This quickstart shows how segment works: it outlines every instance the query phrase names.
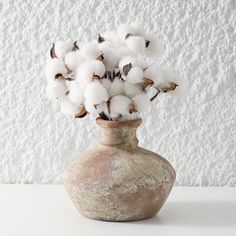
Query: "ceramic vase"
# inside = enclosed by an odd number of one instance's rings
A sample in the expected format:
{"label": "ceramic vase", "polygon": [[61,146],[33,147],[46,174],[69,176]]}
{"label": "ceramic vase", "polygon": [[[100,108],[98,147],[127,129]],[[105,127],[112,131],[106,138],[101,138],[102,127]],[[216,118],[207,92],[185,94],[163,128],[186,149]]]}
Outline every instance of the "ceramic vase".
{"label": "ceramic vase", "polygon": [[65,169],[64,176],[64,184],[67,191],[74,204],[80,213],[85,216],[92,219],[108,221],[134,221],[149,218],[157,214],[165,202],[171,190],[175,180],[176,175],[174,169],[168,161],[156,153],[149,151],[138,146],[138,140],[136,134],[136,129],[142,123],[141,119],[125,121],[107,121],[99,118],[95,121],[101,130],[100,144],[97,147],[90,149],[72,159]]}

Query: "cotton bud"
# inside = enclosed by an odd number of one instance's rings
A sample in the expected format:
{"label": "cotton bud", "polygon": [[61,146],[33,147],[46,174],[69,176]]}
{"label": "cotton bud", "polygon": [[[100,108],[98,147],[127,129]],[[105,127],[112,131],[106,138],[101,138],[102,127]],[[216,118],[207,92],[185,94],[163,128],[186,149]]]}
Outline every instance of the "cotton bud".
{"label": "cotton bud", "polygon": [[48,60],[46,67],[46,76],[48,80],[52,80],[56,78],[54,77],[59,74],[66,75],[67,73],[67,69],[62,59],[54,58],[50,60]]}
{"label": "cotton bud", "polygon": [[109,91],[109,96],[111,97],[115,95],[124,94],[124,81],[119,78],[115,78],[111,84],[111,85],[108,91]]}
{"label": "cotton bud", "polygon": [[131,25],[127,24],[122,24],[118,27],[117,31],[118,35],[121,40],[125,40],[126,39],[128,35],[133,35],[135,32],[135,30]]}
{"label": "cotton bud", "polygon": [[136,108],[138,112],[143,112],[148,108],[150,104],[150,100],[146,93],[143,92],[143,93],[138,94],[133,97],[132,99],[134,103],[135,107]]}
{"label": "cotton bud", "polygon": [[143,82],[143,70],[141,68],[137,67],[132,67],[129,71],[126,77],[126,81],[132,84],[140,83]]}
{"label": "cotton bud", "polygon": [[145,37],[146,41],[146,47],[145,54],[150,57],[157,57],[161,55],[163,51],[163,48],[162,43],[159,39],[154,36],[150,34]]}
{"label": "cotton bud", "polygon": [[125,80],[124,90],[125,88],[125,93],[128,97],[132,97],[136,95],[137,94],[142,92],[141,86],[138,84],[132,84],[126,81]]}
{"label": "cotton bud", "polygon": [[80,52],[81,52],[81,56],[85,59],[87,60],[91,59],[95,59],[99,57],[102,53],[94,43],[89,43],[85,44],[81,49]]}
{"label": "cotton bud", "polygon": [[68,91],[67,85],[66,87],[65,81],[62,81],[58,80],[54,81],[52,80],[53,81],[49,81],[46,87],[46,95],[47,95],[49,99],[53,99],[62,98],[66,96],[66,92]]}
{"label": "cotton bud", "polygon": [[83,107],[77,104],[72,103],[68,98],[65,98],[60,100],[60,108],[62,113],[67,116],[76,116],[76,114],[80,113],[82,108]]}
{"label": "cotton bud", "polygon": [[55,43],[55,49],[54,47],[55,53],[57,58],[61,58],[63,59],[66,54],[67,53],[71,51],[74,45],[74,43],[72,41],[68,40],[66,41],[59,41]]}
{"label": "cotton bud", "polygon": [[131,99],[123,95],[115,95],[117,96],[113,96],[110,101],[110,114],[113,119],[115,119],[119,118],[120,115],[125,115],[130,114],[130,110],[133,104]]}
{"label": "cotton bud", "polygon": [[72,51],[66,54],[65,57],[65,63],[70,70],[72,71],[76,71],[76,69],[77,69],[79,65],[83,63],[83,60],[81,56],[80,51],[76,50],[78,51]]}
{"label": "cotton bud", "polygon": [[84,100],[84,93],[81,89],[79,85],[76,81],[71,81],[69,85],[69,92],[68,96],[71,101],[72,102],[76,104],[83,104]]}
{"label": "cotton bud", "polygon": [[165,74],[164,75],[163,71],[162,67],[161,67],[157,65],[153,64],[144,71],[144,78],[145,78],[149,79],[153,81],[155,86],[158,86],[163,83],[166,83],[167,81]]}
{"label": "cotton bud", "polygon": [[144,38],[140,36],[131,36],[126,39],[126,44],[128,48],[132,51],[137,54],[143,54],[145,52],[146,44]]}
{"label": "cotton bud", "polygon": [[96,105],[97,105],[108,100],[108,93],[106,89],[103,85],[99,80],[94,80],[93,82],[89,83],[85,90],[85,99],[89,101],[89,103]]}

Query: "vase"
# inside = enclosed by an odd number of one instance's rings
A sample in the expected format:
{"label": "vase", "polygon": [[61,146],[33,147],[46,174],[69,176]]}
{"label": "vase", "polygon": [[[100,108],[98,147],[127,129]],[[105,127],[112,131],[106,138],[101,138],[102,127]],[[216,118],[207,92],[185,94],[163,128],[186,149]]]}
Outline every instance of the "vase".
{"label": "vase", "polygon": [[88,150],[70,161],[64,172],[64,184],[67,191],[74,204],[80,213],[86,217],[97,220],[112,221],[132,221],[146,219],[156,215],[165,202],[171,190],[175,180],[176,175],[174,169],[168,161],[156,153],[149,151],[138,146],[138,140],[136,136],[136,130],[143,120],[139,119],[126,121],[108,121],[97,118],[96,122],[101,130],[100,144],[96,147]]}

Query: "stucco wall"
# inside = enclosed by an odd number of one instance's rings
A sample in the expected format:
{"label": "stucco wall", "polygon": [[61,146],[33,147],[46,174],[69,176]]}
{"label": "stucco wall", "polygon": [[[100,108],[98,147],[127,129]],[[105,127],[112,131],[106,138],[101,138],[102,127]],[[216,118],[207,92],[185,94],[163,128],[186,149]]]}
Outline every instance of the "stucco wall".
{"label": "stucco wall", "polygon": [[91,0],[71,1],[32,0],[19,1],[1,0],[0,5],[0,116],[0,183],[61,183],[64,165],[74,153],[80,152],[98,143],[98,129],[91,118],[76,120],[64,117],[57,106],[45,97],[45,83],[44,72],[45,52],[55,40],[72,38],[80,42],[92,39],[99,32],[115,28],[122,22],[138,21],[143,22],[146,28],[160,36],[164,40],[165,52],[160,62],[171,66],[188,78],[191,85],[191,94],[186,103],[164,95],[160,97],[143,117],[143,124],[138,133],[141,145],[166,157],[173,165],[177,172],[177,185],[195,185],[236,186],[236,99],[235,56],[236,21],[235,23],[236,7],[235,1],[181,1],[121,0],[117,1],[105,0],[95,1]]}

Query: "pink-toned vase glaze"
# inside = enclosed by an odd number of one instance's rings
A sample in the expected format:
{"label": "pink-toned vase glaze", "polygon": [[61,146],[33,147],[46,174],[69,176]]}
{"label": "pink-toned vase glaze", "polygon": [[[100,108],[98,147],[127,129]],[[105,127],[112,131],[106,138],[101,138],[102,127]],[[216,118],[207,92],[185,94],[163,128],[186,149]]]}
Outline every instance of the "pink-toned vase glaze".
{"label": "pink-toned vase glaze", "polygon": [[101,138],[100,143],[97,147],[90,149],[73,159],[66,168],[64,174],[64,184],[66,189],[74,204],[81,214],[89,218],[107,221],[130,221],[146,219],[156,215],[163,205],[167,198],[171,190],[175,180],[176,175],[174,169],[168,161],[159,155],[145,149],[138,147],[138,140],[136,136],[136,129],[142,123],[141,119],[126,121],[108,121],[98,118],[96,121],[101,128]]}

